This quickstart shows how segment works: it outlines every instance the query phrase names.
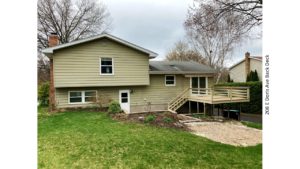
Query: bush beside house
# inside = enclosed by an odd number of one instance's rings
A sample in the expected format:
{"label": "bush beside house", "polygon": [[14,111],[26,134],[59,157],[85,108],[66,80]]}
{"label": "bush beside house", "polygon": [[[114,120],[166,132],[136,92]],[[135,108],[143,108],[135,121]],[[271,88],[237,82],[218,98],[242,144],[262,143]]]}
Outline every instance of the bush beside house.
{"label": "bush beside house", "polygon": [[[235,82],[231,83],[217,84],[215,85],[216,87],[221,86],[235,86],[239,87],[241,86],[250,87],[250,102],[242,103],[241,104],[241,106],[242,112],[247,113],[256,113],[254,114],[262,113],[262,82],[256,81],[258,82]],[[235,109],[236,108],[240,106],[238,105],[241,103],[232,103],[230,104],[224,104],[226,107]]]}
{"label": "bush beside house", "polygon": [[38,99],[40,106],[43,106],[44,107],[49,105],[49,82],[46,82],[42,83],[40,86],[39,84],[38,91]]}
{"label": "bush beside house", "polygon": [[116,113],[120,113],[122,110],[119,103],[116,101],[112,101],[109,105],[108,109],[108,113],[114,113],[112,114]]}

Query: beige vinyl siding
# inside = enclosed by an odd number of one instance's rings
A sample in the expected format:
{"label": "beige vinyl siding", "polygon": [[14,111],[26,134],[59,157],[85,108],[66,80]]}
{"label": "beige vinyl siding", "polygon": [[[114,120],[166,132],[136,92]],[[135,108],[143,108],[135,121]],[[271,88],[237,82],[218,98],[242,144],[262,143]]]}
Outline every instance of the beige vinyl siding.
{"label": "beige vinyl siding", "polygon": [[[104,39],[97,40],[56,51],[55,50],[53,59],[54,63],[54,83],[55,87],[81,87],[104,86],[119,86],[142,85],[149,85],[149,57],[148,55],[130,48],[108,39],[104,38]],[[100,75],[100,57],[104,57],[113,58],[113,65],[114,75]]]}
{"label": "beige vinyl siding", "polygon": [[[60,88],[56,89],[56,100],[58,104],[58,108],[72,107],[83,106],[93,106],[93,104],[68,104],[68,91],[73,90],[71,91],[78,90],[97,90],[97,94],[106,97],[106,101],[109,100],[114,100],[119,101],[119,90],[129,89],[133,91],[130,95],[131,112],[137,112],[144,111],[148,109],[148,104],[150,103],[152,111],[157,110],[162,110],[160,109],[166,110],[167,103],[176,96],[180,93],[186,88],[190,87],[190,78],[185,77],[182,75],[176,75],[176,86],[165,86],[165,75],[150,75],[150,86],[139,86],[115,87],[79,88],[64,88],[60,89]],[[208,78],[209,79],[208,83],[210,87],[213,83],[213,78]]]}
{"label": "beige vinyl siding", "polygon": [[213,77],[208,77],[208,88],[212,88],[214,84],[214,80]]}

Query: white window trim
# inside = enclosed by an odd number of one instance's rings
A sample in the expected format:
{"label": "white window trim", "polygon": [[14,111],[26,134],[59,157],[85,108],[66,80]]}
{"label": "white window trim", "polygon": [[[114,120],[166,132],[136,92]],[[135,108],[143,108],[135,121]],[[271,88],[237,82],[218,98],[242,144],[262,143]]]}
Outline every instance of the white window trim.
{"label": "white window trim", "polygon": [[127,93],[127,102],[130,106],[130,90],[119,90],[119,101],[120,105],[122,102],[122,98],[121,93]]}
{"label": "white window trim", "polygon": [[[165,86],[176,86],[176,75],[165,75]],[[173,76],[174,78],[174,84],[168,84],[166,83],[167,81],[166,77],[168,76]]]}
{"label": "white window trim", "polygon": [[95,92],[96,102],[98,101],[98,96],[97,98],[98,94],[97,96],[97,90],[84,90],[83,92],[84,94],[83,99],[84,103],[95,103],[91,101],[90,102],[86,102],[85,99],[85,97],[93,97],[91,96],[85,96],[85,92]]}
{"label": "white window trim", "polygon": [[[194,77],[190,77],[190,88],[192,88],[192,78],[195,77],[200,78],[201,77],[205,77],[206,79],[206,88],[208,88],[208,76],[192,76]],[[198,79],[198,81],[198,89],[200,84],[199,81]]]}
{"label": "white window trim", "polygon": [[[109,76],[115,75],[114,74],[114,58],[110,57],[100,57],[99,60],[99,66],[100,64],[99,71],[100,75]],[[102,66],[101,62],[102,58],[111,58],[112,60],[112,73],[111,74],[105,73],[103,74],[101,71]]]}
{"label": "white window trim", "polygon": [[[82,96],[83,98],[82,94],[83,95],[82,91],[68,91],[68,104],[82,104],[83,103]],[[81,102],[70,102],[70,93],[73,92],[81,92]]]}
{"label": "white window trim", "polygon": [[[205,77],[206,85],[205,89],[206,88],[210,88],[208,86],[208,76],[195,76],[191,77],[190,78],[190,88],[192,88],[192,78],[195,77],[197,77],[198,79],[198,88],[200,88],[200,79],[199,78],[201,77]],[[191,96],[192,94],[192,89],[191,91]],[[206,91],[206,96],[208,94]]]}
{"label": "white window trim", "polygon": [[[129,105],[128,110],[129,111],[125,113],[129,113],[130,111],[130,105],[131,107],[130,100],[130,90],[126,89],[128,90],[119,90],[119,103],[122,109],[122,104],[128,104]],[[127,93],[127,103],[122,103],[122,100],[121,93]]]}
{"label": "white window trim", "polygon": [[[96,102],[98,98],[97,99],[98,94],[97,96],[97,90],[80,90],[78,91],[68,91],[68,104],[85,104],[94,103],[92,102],[85,102],[85,92],[91,92],[91,91],[96,93]],[[79,102],[70,102],[70,93],[73,92],[81,92],[81,100],[83,101]]]}

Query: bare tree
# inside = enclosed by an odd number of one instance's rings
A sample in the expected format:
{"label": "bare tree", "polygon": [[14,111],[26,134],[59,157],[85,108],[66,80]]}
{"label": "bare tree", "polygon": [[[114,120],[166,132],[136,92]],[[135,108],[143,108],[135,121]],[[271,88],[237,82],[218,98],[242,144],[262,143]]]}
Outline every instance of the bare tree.
{"label": "bare tree", "polygon": [[206,62],[204,58],[196,51],[190,48],[190,47],[187,42],[179,41],[175,43],[173,48],[169,50],[166,56],[166,60],[173,61],[189,61],[191,60],[199,63],[206,64]]}
{"label": "bare tree", "polygon": [[44,82],[45,82],[49,81],[50,77],[50,69],[49,60],[42,56],[41,53],[38,53],[38,64],[37,62],[38,66],[37,68],[38,70],[38,85]]}
{"label": "bare tree", "polygon": [[261,0],[215,0],[218,5],[218,13],[216,19],[220,18],[221,17],[226,13],[233,13],[231,12],[237,13],[242,16],[242,18],[245,23],[245,30],[249,30],[253,27],[259,25],[261,25],[262,21],[262,13],[263,1]]}
{"label": "bare tree", "polygon": [[49,71],[49,69],[39,69],[47,66],[49,60],[41,54],[40,50],[44,48],[48,47],[48,37],[49,33],[57,33],[61,44],[67,43],[76,40],[102,33],[102,32],[111,30],[111,20],[110,15],[105,5],[94,0],[38,0],[38,31],[37,35],[38,45],[38,70],[39,74],[38,77],[44,79],[38,79],[43,81],[48,73],[43,71]]}
{"label": "bare tree", "polygon": [[[190,42],[198,52],[202,54],[206,61],[209,66],[213,67],[218,70],[217,84],[220,78],[222,70],[224,67],[224,62],[230,58],[230,54],[235,46],[241,42],[247,35],[247,31],[245,31],[245,23],[242,16],[232,10],[222,14],[222,17],[219,17],[219,3],[214,0],[210,3],[203,3],[195,0],[194,6],[190,8],[188,12],[188,16],[185,22],[185,26],[188,38],[189,38]],[[219,18],[216,20],[217,16]],[[213,20],[215,22],[210,22]]]}
{"label": "bare tree", "polygon": [[86,37],[98,34],[110,28],[110,24],[109,13],[106,7],[102,3],[98,3],[94,0],[79,0],[75,1],[69,0],[38,0],[38,45],[39,49],[44,48],[48,46],[48,42],[47,38],[49,33],[53,32],[57,33],[60,39],[60,43],[66,43]]}
{"label": "bare tree", "polygon": [[234,14],[240,16],[239,21],[243,25],[240,25],[244,33],[248,33],[250,31],[255,27],[260,26],[262,23],[262,0],[205,0],[207,1],[199,0],[195,0],[196,3],[199,3],[204,5],[211,4],[214,6],[214,16],[211,20],[207,22],[201,24],[205,27],[209,27],[209,25],[214,24],[218,22],[229,14],[230,15]]}

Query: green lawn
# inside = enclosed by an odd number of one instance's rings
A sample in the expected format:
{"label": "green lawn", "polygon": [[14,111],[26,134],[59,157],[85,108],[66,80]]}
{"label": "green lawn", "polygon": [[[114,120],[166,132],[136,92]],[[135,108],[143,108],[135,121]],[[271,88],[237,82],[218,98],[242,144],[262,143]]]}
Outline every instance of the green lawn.
{"label": "green lawn", "polygon": [[221,144],[209,140],[186,132],[173,129],[161,128],[140,124],[127,123],[115,121],[103,113],[83,112],[67,112],[44,116],[39,116],[38,125],[38,168],[72,169],[91,168],[156,168],[199,168],[203,169],[208,168],[236,168],[251,169],[262,168],[262,145],[244,148]]}
{"label": "green lawn", "polygon": [[258,129],[262,130],[262,124],[258,123],[251,122],[245,121],[240,122],[246,126]]}

